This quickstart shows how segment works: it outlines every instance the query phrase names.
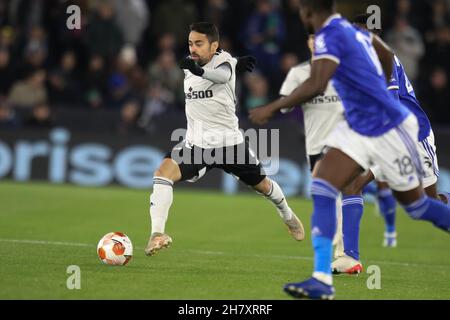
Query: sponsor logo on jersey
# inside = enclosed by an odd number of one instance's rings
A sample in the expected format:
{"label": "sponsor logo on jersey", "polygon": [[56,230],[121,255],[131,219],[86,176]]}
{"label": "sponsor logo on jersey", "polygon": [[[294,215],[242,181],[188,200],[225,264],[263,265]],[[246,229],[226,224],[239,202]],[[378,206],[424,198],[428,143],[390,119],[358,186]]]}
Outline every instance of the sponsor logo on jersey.
{"label": "sponsor logo on jersey", "polygon": [[326,96],[318,96],[314,98],[307,103],[312,104],[321,104],[332,103],[336,103],[341,101],[340,97],[337,95],[332,95],[328,96],[328,95]]}
{"label": "sponsor logo on jersey", "polygon": [[185,98],[188,99],[198,99],[211,98],[213,97],[213,93],[212,90],[196,91],[193,90],[191,86],[189,89],[189,92],[185,93]]}

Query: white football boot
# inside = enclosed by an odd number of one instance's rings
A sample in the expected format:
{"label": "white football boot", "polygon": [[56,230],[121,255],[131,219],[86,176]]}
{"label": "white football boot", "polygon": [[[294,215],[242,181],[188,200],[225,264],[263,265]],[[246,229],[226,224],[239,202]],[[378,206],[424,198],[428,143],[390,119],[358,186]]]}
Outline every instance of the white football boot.
{"label": "white football boot", "polygon": [[145,254],[148,256],[152,256],[153,255],[158,251],[165,248],[169,247],[171,245],[172,241],[171,237],[164,233],[158,233],[154,232],[151,236],[148,242],[147,246],[145,250]]}
{"label": "white football boot", "polygon": [[335,274],[340,274],[344,273],[349,274],[358,274],[362,272],[363,271],[363,267],[360,261],[356,260],[350,256],[344,255],[339,257],[332,263],[332,273]]}
{"label": "white football boot", "polygon": [[284,221],[284,222],[288,228],[289,233],[292,235],[295,240],[300,241],[304,240],[305,236],[305,233],[303,225],[300,220],[295,214],[296,213],[292,213],[292,217],[290,220]]}

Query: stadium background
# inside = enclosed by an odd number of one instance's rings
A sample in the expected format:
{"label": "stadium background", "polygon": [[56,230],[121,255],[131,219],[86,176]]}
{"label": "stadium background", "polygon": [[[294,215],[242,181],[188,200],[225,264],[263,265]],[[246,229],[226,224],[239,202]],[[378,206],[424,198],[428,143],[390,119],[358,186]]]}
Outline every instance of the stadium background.
{"label": "stadium background", "polygon": [[[258,58],[257,70],[238,79],[237,90],[239,101],[237,112],[243,129],[252,127],[247,118],[248,110],[274,99],[289,68],[309,58],[305,31],[299,20],[297,9],[298,0],[281,1],[273,0],[241,1],[211,0],[206,1],[172,0],[159,1],[131,0],[68,1],[56,0],[0,0],[0,179],[20,181],[41,180],[57,183],[71,183],[84,186],[102,186],[117,184],[132,188],[151,188],[152,174],[165,152],[176,142],[169,141],[173,129],[185,127],[183,96],[183,76],[176,62],[188,53],[187,42],[188,27],[191,22],[205,20],[217,23],[221,34],[221,46],[236,56],[251,54]],[[382,9],[383,38],[393,47],[403,63],[424,108],[429,115],[436,133],[441,170],[441,188],[450,190],[450,151],[447,144],[450,139],[450,23],[450,0],[349,1],[340,0],[338,4],[339,12],[350,18],[365,11],[370,4],[378,4]],[[280,129],[280,171],[275,177],[289,195],[307,195],[309,182],[308,167],[305,160],[301,111],[288,115],[279,115],[268,127]],[[235,193],[241,186],[230,176],[216,171],[190,187],[221,189],[228,193]],[[66,8],[72,4],[78,5],[83,13],[81,30],[68,30]]]}

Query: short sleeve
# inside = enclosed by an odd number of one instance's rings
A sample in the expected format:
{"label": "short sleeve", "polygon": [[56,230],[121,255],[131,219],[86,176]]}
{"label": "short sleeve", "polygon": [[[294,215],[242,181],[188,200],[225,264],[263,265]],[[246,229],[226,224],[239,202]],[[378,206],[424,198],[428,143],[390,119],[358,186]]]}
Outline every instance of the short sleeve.
{"label": "short sleeve", "polygon": [[334,31],[334,29],[330,28],[326,28],[316,35],[315,39],[314,48],[314,54],[313,61],[321,59],[328,59],[340,64],[341,58],[343,54],[340,39],[339,33]]}
{"label": "short sleeve", "polygon": [[398,65],[399,63],[396,57],[395,57],[394,61],[394,65],[392,74],[388,84],[388,89],[393,95],[396,99],[399,99],[399,78],[398,69],[399,71]]}
{"label": "short sleeve", "polygon": [[299,69],[294,67],[290,70],[283,83],[280,89],[279,94],[282,96],[287,96],[289,95],[309,77],[306,73]]}

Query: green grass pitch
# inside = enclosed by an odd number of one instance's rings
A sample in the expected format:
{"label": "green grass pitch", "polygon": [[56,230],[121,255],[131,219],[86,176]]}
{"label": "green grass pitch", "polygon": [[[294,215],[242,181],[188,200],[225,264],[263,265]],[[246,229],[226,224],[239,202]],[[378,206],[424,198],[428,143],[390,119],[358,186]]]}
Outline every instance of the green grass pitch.
{"label": "green grass pitch", "polygon": [[[303,221],[309,237],[301,243],[292,239],[271,204],[259,196],[252,194],[229,196],[220,193],[196,192],[176,189],[166,230],[174,240],[173,246],[152,257],[146,257],[143,252],[149,232],[148,191],[137,191],[118,188],[82,188],[64,185],[28,184],[0,182],[0,299],[291,299],[281,291],[286,282],[303,280],[311,275],[312,267],[312,251],[309,233],[311,202],[300,198],[290,198],[290,205]],[[381,289],[368,289],[366,282],[371,275],[365,272],[358,276],[343,275],[334,277],[337,299],[450,299],[450,236],[432,227],[429,223],[412,221],[402,210],[398,212],[399,247],[394,249],[382,248],[383,219],[376,214],[375,206],[369,205],[365,210],[362,224],[361,253],[364,266],[377,265],[381,271]],[[95,253],[98,239],[110,231],[122,231],[130,237],[134,245],[134,256],[126,267],[113,267],[102,264]],[[65,286],[69,275],[65,272],[69,265],[78,265],[81,270],[81,290],[70,290]]]}

